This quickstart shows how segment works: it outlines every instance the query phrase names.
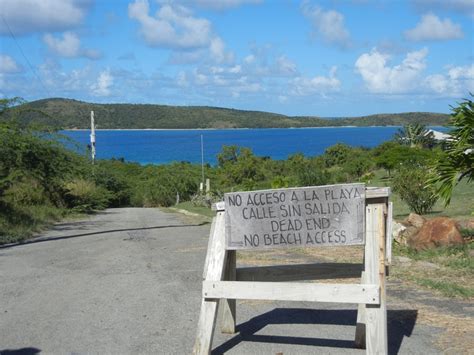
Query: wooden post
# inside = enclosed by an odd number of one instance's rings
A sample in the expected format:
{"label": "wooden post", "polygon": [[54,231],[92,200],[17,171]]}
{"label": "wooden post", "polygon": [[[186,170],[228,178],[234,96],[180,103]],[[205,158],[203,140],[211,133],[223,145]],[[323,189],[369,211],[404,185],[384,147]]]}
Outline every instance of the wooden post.
{"label": "wooden post", "polygon": [[[229,334],[234,334],[236,325],[236,299],[222,299],[221,302],[222,311],[223,311],[222,315],[221,332]],[[227,253],[227,259],[224,279],[227,281],[236,281],[236,250],[228,250]]]}
{"label": "wooden post", "polygon": [[386,203],[378,203],[376,204],[369,204],[366,209],[366,235],[365,258],[365,275],[367,284],[378,284],[380,288],[380,304],[376,305],[372,304],[367,304],[365,309],[366,317],[366,344],[367,354],[388,354],[387,327],[386,305],[385,296],[385,223]]}
{"label": "wooden post", "polygon": [[91,132],[90,137],[91,155],[91,159],[93,164],[95,163],[96,149],[96,139],[95,128],[94,111],[91,111]]}
{"label": "wooden post", "polygon": [[210,179],[208,178],[206,178],[205,188],[206,190],[206,198],[210,198]]}
{"label": "wooden post", "polygon": [[[225,224],[224,211],[218,211],[213,223],[212,232],[209,243],[208,253],[206,257],[204,279],[209,280],[219,281],[223,279],[226,258],[225,241]],[[198,323],[196,339],[193,350],[193,354],[197,354],[202,355],[210,353],[218,307],[219,299],[207,299],[203,295],[199,320]]]}

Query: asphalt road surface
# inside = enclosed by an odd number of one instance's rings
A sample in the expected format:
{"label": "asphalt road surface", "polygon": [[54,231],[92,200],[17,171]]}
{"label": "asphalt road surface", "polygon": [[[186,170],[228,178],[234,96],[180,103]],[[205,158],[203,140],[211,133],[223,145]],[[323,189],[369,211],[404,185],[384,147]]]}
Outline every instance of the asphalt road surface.
{"label": "asphalt road surface", "polygon": [[[167,213],[152,208],[110,209],[86,219],[59,224],[31,243],[0,248],[0,354],[141,354],[190,354],[194,341],[200,304],[202,273],[210,226],[174,213]],[[356,306],[323,303],[259,302],[240,301],[237,307],[238,335],[225,335],[216,330],[213,344],[214,354],[365,354],[364,350],[355,349],[353,345],[356,317]],[[435,346],[435,338],[443,329],[416,323],[416,311],[389,308],[389,346],[391,354],[436,354],[441,352]]]}

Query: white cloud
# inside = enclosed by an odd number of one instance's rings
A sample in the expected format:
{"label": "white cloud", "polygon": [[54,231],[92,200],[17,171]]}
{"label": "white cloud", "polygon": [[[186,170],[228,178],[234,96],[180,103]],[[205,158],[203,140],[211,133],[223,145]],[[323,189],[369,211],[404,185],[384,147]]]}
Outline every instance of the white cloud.
{"label": "white cloud", "polygon": [[181,87],[187,87],[189,86],[189,82],[188,82],[186,74],[184,71],[180,71],[177,76],[176,81],[177,85]]}
{"label": "white cloud", "polygon": [[449,68],[446,74],[434,74],[427,77],[424,81],[425,86],[430,90],[440,95],[458,97],[464,95],[468,92],[474,92],[474,63],[469,66],[457,66]]}
{"label": "white cloud", "polygon": [[209,49],[211,57],[213,60],[219,63],[226,62],[232,62],[234,58],[234,54],[231,52],[226,52],[225,48],[225,44],[223,40],[222,39],[218,37],[214,37],[211,41]]}
{"label": "white cloud", "polygon": [[190,9],[174,2],[165,2],[158,10],[155,16],[150,16],[150,8],[148,0],[136,0],[128,6],[128,14],[130,18],[138,21],[140,25],[140,33],[145,42],[152,47],[160,47],[172,49],[174,51],[170,57],[169,62],[173,64],[185,64],[200,61],[206,54],[202,51],[206,51],[212,61],[220,63],[227,62],[232,62],[234,58],[234,54],[226,50],[224,41],[212,31],[211,22],[204,18],[196,17]]}
{"label": "white cloud", "polygon": [[411,0],[417,8],[422,11],[431,11],[435,9],[446,11],[451,11],[470,16],[474,18],[474,2],[471,0]]}
{"label": "white cloud", "polygon": [[[86,11],[89,7],[90,1],[80,0],[2,0],[0,3],[0,11],[12,32],[16,35],[20,35],[38,32],[47,32],[68,30],[81,24],[85,16]],[[0,34],[9,34],[8,28],[3,20],[0,23]]]}
{"label": "white cloud", "polygon": [[161,6],[154,17],[149,15],[150,10],[148,0],[136,0],[128,6],[128,13],[129,17],[138,21],[141,26],[140,33],[147,44],[151,46],[186,49],[200,48],[209,46],[212,39],[211,25],[209,21],[205,19],[194,17],[191,11],[182,6],[174,6],[167,4]]}
{"label": "white cloud", "polygon": [[256,58],[255,55],[251,54],[249,55],[244,58],[244,62],[247,64],[250,64],[254,62]]}
{"label": "white cloud", "polygon": [[333,66],[330,70],[328,76],[316,76],[312,78],[302,77],[298,77],[294,79],[290,82],[292,84],[292,88],[290,91],[293,95],[302,96],[317,94],[321,94],[323,95],[329,92],[334,92],[339,90],[341,85],[340,80],[336,76],[337,71],[337,67]]}
{"label": "white cloud", "polygon": [[107,69],[107,70],[102,71],[94,84],[92,84],[90,88],[95,96],[110,96],[111,92],[110,88],[113,84],[114,79],[110,72],[111,71]]}
{"label": "white cloud", "polygon": [[62,57],[69,58],[82,57],[80,56],[86,57],[90,59],[98,59],[101,53],[96,50],[90,49],[85,49],[81,48],[80,38],[75,34],[70,32],[66,32],[59,38],[55,37],[50,34],[46,34],[43,36],[43,40],[48,47],[50,51]]}
{"label": "white cloud", "polygon": [[423,15],[421,21],[417,24],[415,28],[405,31],[405,37],[409,40],[413,41],[436,40],[445,40],[458,39],[463,37],[463,33],[459,24],[454,24],[451,20],[447,18],[443,20],[431,13]]}
{"label": "white cloud", "polygon": [[212,9],[218,10],[222,10],[226,9],[233,8],[246,4],[258,4],[263,2],[263,0],[195,0],[195,3],[199,6]]}
{"label": "white cloud", "polygon": [[10,56],[5,54],[0,54],[0,73],[5,74],[17,73],[22,71],[22,67]]}
{"label": "white cloud", "polygon": [[315,36],[321,36],[324,41],[329,44],[332,44],[344,49],[350,47],[351,43],[350,34],[346,28],[344,22],[344,16],[339,12],[332,10],[325,11],[320,7],[316,5],[314,6],[310,5],[308,1],[304,1],[302,5],[303,14],[311,21],[315,32]]}
{"label": "white cloud", "polygon": [[296,75],[298,71],[295,63],[286,57],[287,56],[281,55],[283,56],[280,56],[276,59],[277,71],[279,73],[282,75],[293,76],[291,75]]}
{"label": "white cloud", "polygon": [[387,65],[390,58],[389,56],[381,53],[374,49],[369,53],[362,54],[357,60],[355,64],[356,71],[361,75],[369,91],[373,93],[383,93],[390,94],[412,92],[417,86],[422,73],[426,66],[425,58],[428,53],[428,49],[424,48],[420,50],[408,53],[402,63],[391,67]]}

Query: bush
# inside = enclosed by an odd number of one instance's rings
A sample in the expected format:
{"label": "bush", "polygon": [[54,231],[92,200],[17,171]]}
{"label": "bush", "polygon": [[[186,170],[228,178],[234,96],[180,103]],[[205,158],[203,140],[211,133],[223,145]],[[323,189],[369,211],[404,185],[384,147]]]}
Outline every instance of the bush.
{"label": "bush", "polygon": [[429,174],[427,174],[427,168],[419,165],[408,165],[400,167],[392,178],[392,186],[395,192],[399,194],[400,198],[409,206],[410,210],[418,214],[424,214],[431,211],[438,198],[434,187],[429,185],[428,184]]}
{"label": "bush", "polygon": [[95,210],[103,209],[107,207],[111,196],[110,192],[104,188],[96,186],[94,182],[78,178],[64,184],[64,190],[65,188],[64,198],[68,207],[73,209],[78,212],[89,213]]}

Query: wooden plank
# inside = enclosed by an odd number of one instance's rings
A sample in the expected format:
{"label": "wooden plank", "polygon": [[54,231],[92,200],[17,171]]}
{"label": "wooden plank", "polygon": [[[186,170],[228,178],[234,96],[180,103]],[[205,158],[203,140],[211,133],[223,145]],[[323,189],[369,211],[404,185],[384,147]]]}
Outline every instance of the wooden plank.
{"label": "wooden plank", "polygon": [[[236,299],[221,299],[222,315],[221,329],[222,333],[233,334],[236,332]],[[227,260],[225,270],[224,280],[229,281],[236,281],[236,251],[231,250],[227,252]]]}
{"label": "wooden plank", "polygon": [[392,254],[393,232],[393,202],[389,202],[388,205],[387,214],[386,221],[387,219],[386,238],[386,265],[391,265],[392,259]]}
{"label": "wooden plank", "polygon": [[365,266],[366,280],[368,284],[376,284],[380,286],[380,304],[366,304],[366,344],[367,354],[387,354],[388,350],[387,333],[386,302],[385,297],[385,269],[384,265],[385,257],[385,213],[386,205],[384,204],[368,204],[366,214],[366,224],[367,232],[365,254]]}
{"label": "wooden plank", "polygon": [[312,264],[280,265],[253,267],[237,268],[237,281],[271,281],[275,282],[312,280],[350,278],[355,278],[360,276],[363,269],[363,264],[341,263],[316,263]]}
{"label": "wooden plank", "polygon": [[351,303],[363,303],[378,304],[380,300],[379,286],[367,284],[363,285],[353,284],[327,284],[305,283],[279,282],[251,282],[229,281],[204,281],[203,286],[203,298],[226,298],[256,300],[295,301],[318,302]]}
{"label": "wooden plank", "polygon": [[213,244],[213,240],[215,235],[216,218],[215,216],[212,220],[209,237],[207,251],[208,251],[206,255],[205,260],[202,277],[204,281],[205,277],[206,278],[208,270],[209,261],[211,257],[210,253],[208,252],[210,251]]}
{"label": "wooden plank", "polygon": [[365,184],[357,183],[347,184],[285,189],[268,190],[228,193],[224,195],[226,214],[226,246],[229,250],[304,246],[308,247],[329,246],[364,245]]}
{"label": "wooden plank", "polygon": [[[214,225],[213,232],[208,249],[208,257],[204,280],[208,280],[219,281],[223,278],[226,255],[225,244],[225,237],[224,233],[225,223],[224,212],[218,212],[214,220]],[[197,354],[202,355],[210,353],[219,300],[217,299],[203,299],[201,303],[201,309],[198,322],[196,339],[193,350],[193,354]]]}
{"label": "wooden plank", "polygon": [[366,199],[389,198],[390,194],[390,187],[368,187],[367,186],[365,196],[366,194]]}
{"label": "wooden plank", "polygon": [[221,202],[217,202],[213,204],[212,203],[211,209],[214,211],[224,211],[225,209],[225,202],[223,201],[219,201]]}

